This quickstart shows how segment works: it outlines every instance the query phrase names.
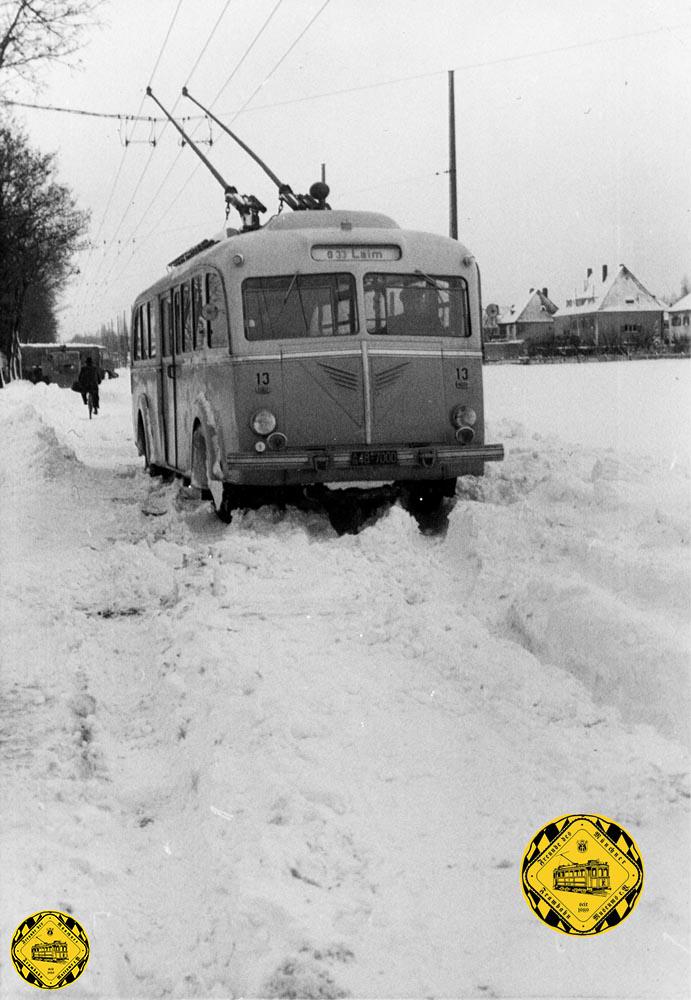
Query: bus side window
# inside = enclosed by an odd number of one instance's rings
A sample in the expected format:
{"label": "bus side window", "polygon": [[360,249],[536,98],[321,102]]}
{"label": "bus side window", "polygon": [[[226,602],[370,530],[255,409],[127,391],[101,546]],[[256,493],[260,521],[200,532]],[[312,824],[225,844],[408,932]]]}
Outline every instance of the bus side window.
{"label": "bus side window", "polygon": [[224,296],[221,278],[214,272],[207,272],[205,276],[205,284],[206,300],[204,310],[207,321],[207,327],[208,347],[221,346],[227,342],[228,330]]}
{"label": "bus side window", "polygon": [[147,307],[149,322],[149,332],[148,355],[151,358],[155,358],[157,355],[158,329],[157,322],[157,313],[154,302],[148,302]]}
{"label": "bus side window", "polygon": [[190,284],[187,280],[181,287],[182,328],[182,352],[189,352],[192,348],[192,316],[191,303]]}
{"label": "bus side window", "polygon": [[203,305],[202,296],[202,275],[195,275],[192,280],[192,310],[193,350],[204,349],[206,338],[206,329],[207,323],[202,314]]}
{"label": "bus side window", "polygon": [[182,347],[182,322],[181,299],[181,288],[179,286],[173,289],[172,298],[172,316],[175,352],[176,355],[181,353]]}
{"label": "bus side window", "polygon": [[149,322],[149,305],[147,301],[140,306],[140,322],[139,326],[140,332],[140,357],[143,359],[149,357],[149,333],[150,329]]}
{"label": "bus side window", "polygon": [[135,309],[133,314],[132,347],[132,359],[135,361],[140,359],[140,335],[141,313],[141,308],[140,306]]}
{"label": "bus side window", "polygon": [[162,357],[169,357],[171,354],[171,312],[170,293],[167,293],[159,299],[161,341],[161,353]]}

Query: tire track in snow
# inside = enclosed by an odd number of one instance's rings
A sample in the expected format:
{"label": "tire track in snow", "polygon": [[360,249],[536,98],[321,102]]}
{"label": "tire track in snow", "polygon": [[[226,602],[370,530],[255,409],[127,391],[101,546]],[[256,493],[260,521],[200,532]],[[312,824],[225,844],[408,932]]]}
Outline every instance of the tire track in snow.
{"label": "tire track in snow", "polygon": [[[445,542],[421,538],[400,509],[358,537],[337,539],[321,519],[264,511],[240,517],[225,530],[206,508],[177,501],[177,487],[152,484],[141,474],[94,472],[70,463],[55,468],[48,499],[36,478],[37,504],[16,523],[18,539],[27,538],[30,518],[40,526],[40,546],[18,549],[13,580],[20,624],[20,595],[31,591],[36,609],[64,608],[45,620],[45,645],[54,649],[63,676],[54,729],[88,730],[86,774],[81,747],[72,747],[52,789],[51,809],[62,844],[55,870],[40,860],[25,873],[94,927],[94,990],[113,995],[263,994],[298,991],[314,995],[471,994],[530,989],[530,963],[509,952],[499,969],[495,949],[519,926],[529,950],[544,957],[542,930],[523,909],[516,882],[519,852],[540,821],[584,804],[644,831],[645,855],[654,873],[665,875],[664,828],[679,822],[683,765],[673,746],[652,733],[635,731],[591,700],[585,685],[518,646],[502,609],[527,583],[511,569],[525,561],[539,578],[553,580],[572,564],[572,550],[557,551],[547,518],[564,518],[554,499],[532,510],[490,500],[479,504],[461,498]],[[648,899],[654,910],[679,923],[683,903],[653,880]],[[630,931],[641,959],[627,952],[630,984],[646,981],[643,920]],[[554,496],[568,497],[568,487],[543,466],[536,472]],[[559,977],[585,973],[566,956],[558,960]],[[183,948],[193,968],[181,982],[174,963]],[[152,518],[140,513],[152,488],[161,514]],[[37,849],[46,827],[32,815]],[[518,475],[506,495],[527,494]],[[17,654],[20,663],[31,658],[29,641]],[[170,911],[185,913],[185,921],[171,924]],[[62,628],[75,642],[56,642]],[[25,832],[19,815],[12,835]]]}

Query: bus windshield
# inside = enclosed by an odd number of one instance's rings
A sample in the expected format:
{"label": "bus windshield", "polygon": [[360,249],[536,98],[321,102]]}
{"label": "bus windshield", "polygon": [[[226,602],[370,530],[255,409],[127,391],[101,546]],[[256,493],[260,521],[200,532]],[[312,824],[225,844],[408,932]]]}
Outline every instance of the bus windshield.
{"label": "bus windshield", "polygon": [[302,274],[298,272],[292,275],[252,278],[243,281],[244,328],[246,340],[253,341],[309,337],[328,337],[350,335],[357,332],[355,289],[352,274]]}
{"label": "bus windshield", "polygon": [[467,337],[471,335],[467,284],[461,276],[444,277],[429,276],[418,271],[414,274],[367,273],[364,282],[366,321],[367,332],[371,334],[410,337]]}

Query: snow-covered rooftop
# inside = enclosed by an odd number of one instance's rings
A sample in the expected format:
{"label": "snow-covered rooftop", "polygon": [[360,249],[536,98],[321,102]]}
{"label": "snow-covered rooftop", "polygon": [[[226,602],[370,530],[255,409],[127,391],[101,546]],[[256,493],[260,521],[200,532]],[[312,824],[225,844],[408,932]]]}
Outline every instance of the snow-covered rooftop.
{"label": "snow-covered rooftop", "polygon": [[598,281],[592,274],[586,282],[583,290],[574,292],[573,296],[564,307],[560,307],[556,315],[560,317],[598,312],[659,312],[667,310],[667,306],[660,300],[646,289],[625,265],[619,265],[618,269],[612,273],[603,281]]}

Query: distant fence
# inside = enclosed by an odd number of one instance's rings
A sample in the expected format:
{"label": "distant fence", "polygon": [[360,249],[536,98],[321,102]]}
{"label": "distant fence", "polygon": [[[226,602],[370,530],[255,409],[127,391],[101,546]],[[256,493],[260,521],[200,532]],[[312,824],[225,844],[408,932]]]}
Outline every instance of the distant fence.
{"label": "distant fence", "polygon": [[484,360],[485,364],[500,363],[506,364],[561,363],[578,363],[691,357],[691,347],[688,341],[667,345],[644,347],[620,345],[583,346],[529,345],[524,343],[522,352],[517,355],[515,349],[501,350],[501,341],[484,343]]}

